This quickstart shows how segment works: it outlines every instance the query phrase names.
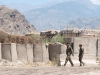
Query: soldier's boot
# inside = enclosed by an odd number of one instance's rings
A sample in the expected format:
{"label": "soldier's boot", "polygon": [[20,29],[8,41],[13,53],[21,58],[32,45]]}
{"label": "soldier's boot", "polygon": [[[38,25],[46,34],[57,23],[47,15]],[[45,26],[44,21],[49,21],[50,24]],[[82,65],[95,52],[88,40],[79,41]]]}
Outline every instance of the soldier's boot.
{"label": "soldier's boot", "polygon": [[64,65],[65,67],[66,65],[66,60]]}
{"label": "soldier's boot", "polygon": [[82,64],[79,65],[82,66]]}
{"label": "soldier's boot", "polygon": [[72,68],[74,65],[75,64],[71,64]]}
{"label": "soldier's boot", "polygon": [[82,62],[80,62],[80,66],[82,66]]}
{"label": "soldier's boot", "polygon": [[66,58],[64,66],[66,66],[66,64],[68,61]]}
{"label": "soldier's boot", "polygon": [[85,64],[86,63],[82,62],[83,66],[85,66]]}
{"label": "soldier's boot", "polygon": [[69,63],[70,61],[72,68],[74,65],[71,59],[69,59]]}
{"label": "soldier's boot", "polygon": [[73,62],[72,61],[70,62],[72,67],[74,66]]}
{"label": "soldier's boot", "polygon": [[69,59],[66,57],[65,63],[64,65],[65,67]]}
{"label": "soldier's boot", "polygon": [[66,66],[66,64],[63,65]]}

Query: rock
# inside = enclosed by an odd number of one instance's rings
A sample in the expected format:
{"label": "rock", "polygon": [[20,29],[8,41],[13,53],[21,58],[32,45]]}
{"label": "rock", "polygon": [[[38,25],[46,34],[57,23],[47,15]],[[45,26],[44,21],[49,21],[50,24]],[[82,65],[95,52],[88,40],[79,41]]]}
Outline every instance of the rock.
{"label": "rock", "polygon": [[5,6],[0,6],[0,28],[1,30],[6,32],[10,34],[11,34],[15,35],[13,34],[18,35],[23,35],[27,33],[32,33],[37,32],[34,26],[28,23],[29,22],[25,19],[24,15],[23,15],[18,11],[14,9],[10,9]]}

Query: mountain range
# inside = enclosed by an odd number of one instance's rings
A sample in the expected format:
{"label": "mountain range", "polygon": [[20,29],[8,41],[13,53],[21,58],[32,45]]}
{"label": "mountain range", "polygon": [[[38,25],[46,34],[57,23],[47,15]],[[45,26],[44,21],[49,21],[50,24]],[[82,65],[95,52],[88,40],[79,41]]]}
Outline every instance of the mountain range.
{"label": "mountain range", "polygon": [[95,29],[99,27],[100,25],[100,5],[96,5],[92,3],[90,2],[92,1],[86,0],[68,0],[60,3],[56,3],[48,7],[47,5],[47,7],[43,7],[27,11],[23,12],[23,13],[28,21],[36,27],[36,29],[40,31],[54,29],[58,29],[56,30],[63,29],[69,27],[84,28],[95,28]]}
{"label": "mountain range", "polygon": [[1,6],[0,7],[0,30],[10,34],[17,35],[24,35],[28,33],[29,34],[30,33],[37,32],[37,31],[34,26],[27,21],[24,16],[25,15],[23,15],[18,11],[14,9],[11,9],[3,5]]}

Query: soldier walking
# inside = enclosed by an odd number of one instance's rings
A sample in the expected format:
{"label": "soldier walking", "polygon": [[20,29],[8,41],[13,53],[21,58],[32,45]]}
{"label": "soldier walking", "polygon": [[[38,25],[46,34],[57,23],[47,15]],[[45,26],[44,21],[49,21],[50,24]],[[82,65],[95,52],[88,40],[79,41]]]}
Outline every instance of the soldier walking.
{"label": "soldier walking", "polygon": [[82,60],[84,53],[84,48],[82,48],[82,44],[80,44],[79,47],[80,48],[79,51],[79,58],[80,66],[84,65],[83,66],[85,65],[83,61]]}
{"label": "soldier walking", "polygon": [[71,66],[75,66],[74,65],[71,59],[71,55],[74,56],[72,48],[68,42],[67,44],[67,48],[66,53],[67,55],[64,66],[66,66],[66,65],[68,61],[71,63]]}

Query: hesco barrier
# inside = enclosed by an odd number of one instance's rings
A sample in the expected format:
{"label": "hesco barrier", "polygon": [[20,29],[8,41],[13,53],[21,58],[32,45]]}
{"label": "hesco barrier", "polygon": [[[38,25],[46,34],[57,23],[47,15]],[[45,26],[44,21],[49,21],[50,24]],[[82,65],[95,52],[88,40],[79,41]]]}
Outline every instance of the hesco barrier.
{"label": "hesco barrier", "polygon": [[39,44],[35,44],[34,47],[33,51],[33,55],[34,59],[32,60],[35,62],[42,62],[43,60],[43,52],[42,45],[41,44],[37,45]]}
{"label": "hesco barrier", "polygon": [[97,59],[99,59],[100,61],[100,39],[98,39],[97,51],[96,55],[97,53]]}
{"label": "hesco barrier", "polygon": [[48,62],[49,61],[49,57],[48,46],[47,48],[45,44],[33,44],[35,45],[31,44],[18,44],[14,43],[8,44],[1,44],[0,42],[0,60],[3,59],[8,60],[14,62],[16,62],[18,60],[26,61],[31,63],[34,62]]}
{"label": "hesco barrier", "polygon": [[77,37],[79,38],[74,38],[74,53],[77,54],[79,53],[79,44],[82,44],[84,49],[85,54],[94,54],[96,57],[97,45],[97,39],[89,38],[81,38]]}
{"label": "hesco barrier", "polygon": [[[29,62],[46,62],[50,60],[51,61],[60,61],[61,57],[64,61],[65,57],[63,59],[61,55],[62,54],[66,54],[66,45],[62,44],[50,44],[47,46],[44,44],[18,44],[14,43],[8,44],[4,44],[0,43],[0,60],[3,59],[8,60],[14,62],[16,62],[18,60],[23,60]],[[73,42],[70,43],[73,43],[74,53],[77,55],[79,52],[79,44],[82,44],[85,51],[85,55],[88,55],[85,58],[89,59],[93,57],[95,57],[92,59],[95,59],[96,55],[100,61],[100,39],[96,40],[98,39],[89,38],[85,38],[77,37],[75,38],[73,38]]]}
{"label": "hesco barrier", "polygon": [[[100,61],[100,39],[97,40],[96,38],[88,38],[80,37],[76,37],[74,38],[68,38],[67,40],[67,37],[65,42],[68,43],[66,42],[71,43],[73,43],[73,48],[75,56],[74,58],[73,56],[73,59],[77,59],[78,61],[79,48],[79,44],[82,44],[84,49],[84,59],[88,60],[92,59],[90,60],[96,61],[97,58],[97,56]],[[61,62],[63,60],[64,62],[65,57],[63,57],[63,55],[66,56],[64,51],[62,54],[62,50],[66,50],[66,47],[62,47],[61,49],[61,45],[55,44],[50,44],[49,47],[49,57],[50,61],[56,61],[56,59],[59,58]],[[57,57],[58,53],[60,55],[60,59],[59,56]],[[65,49],[62,49],[63,48]]]}
{"label": "hesco barrier", "polygon": [[11,44],[1,44],[1,49],[2,59],[6,59],[7,60],[12,61],[11,48]]}
{"label": "hesco barrier", "polygon": [[16,47],[17,51],[18,60],[23,60],[27,61],[27,57],[28,59],[27,55],[27,51],[26,44],[17,44],[17,49]]}
{"label": "hesco barrier", "polygon": [[29,63],[33,62],[33,44],[28,44],[26,45],[27,51],[27,58],[28,62],[31,62]]}
{"label": "hesco barrier", "polygon": [[12,62],[16,62],[18,58],[17,57],[17,52],[16,47],[16,43],[11,43],[11,52],[12,58]]}
{"label": "hesco barrier", "polygon": [[49,61],[49,56],[48,49],[45,44],[34,44],[33,54],[34,60],[33,58],[33,62],[45,62]]}
{"label": "hesco barrier", "polygon": [[0,44],[0,60],[2,59],[2,55],[1,46],[1,42]]}
{"label": "hesco barrier", "polygon": [[59,53],[60,54],[65,54],[66,52],[66,46],[65,45],[57,44],[49,44],[49,57],[50,61],[55,61]]}
{"label": "hesco barrier", "polygon": [[49,55],[48,46],[47,46],[44,44],[42,44],[43,54],[43,62],[48,62],[49,60]]}

